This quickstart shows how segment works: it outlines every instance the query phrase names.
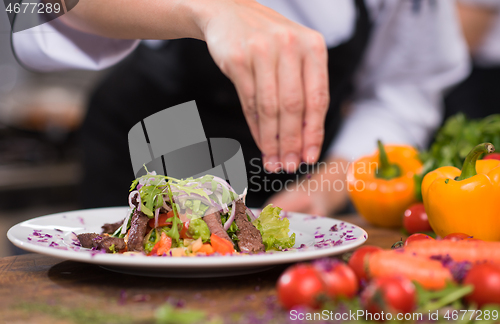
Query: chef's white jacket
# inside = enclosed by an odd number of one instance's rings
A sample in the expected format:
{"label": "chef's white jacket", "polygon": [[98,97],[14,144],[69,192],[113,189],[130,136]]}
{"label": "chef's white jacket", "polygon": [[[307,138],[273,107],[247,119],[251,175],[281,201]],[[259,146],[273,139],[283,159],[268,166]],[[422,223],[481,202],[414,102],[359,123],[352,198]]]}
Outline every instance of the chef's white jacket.
{"label": "chef's white jacket", "polygon": [[[376,140],[380,139],[387,143],[405,143],[424,148],[441,121],[443,92],[466,76],[469,70],[466,46],[459,27],[454,0],[366,0],[373,26],[371,38],[363,60],[355,79],[356,90],[349,111],[337,137],[330,148],[330,153],[350,160],[372,152],[376,146]],[[139,40],[110,39],[77,31],[56,20],[27,30],[13,34],[13,47],[18,58],[25,66],[40,71],[52,71],[66,69],[86,69],[97,70],[106,68],[125,58],[138,45]],[[274,9],[290,19],[321,32],[324,36],[327,46],[332,47],[349,39],[354,31],[357,12],[352,0],[260,0],[261,3]]]}

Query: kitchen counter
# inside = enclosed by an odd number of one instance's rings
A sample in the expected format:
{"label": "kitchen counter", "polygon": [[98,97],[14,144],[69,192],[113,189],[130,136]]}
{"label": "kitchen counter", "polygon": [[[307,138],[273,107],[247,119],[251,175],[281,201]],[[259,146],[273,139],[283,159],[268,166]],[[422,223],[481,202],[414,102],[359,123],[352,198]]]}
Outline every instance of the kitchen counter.
{"label": "kitchen counter", "polygon": [[[111,272],[96,265],[63,260],[36,254],[0,258],[0,323],[58,324],[63,323],[155,323],[154,314],[158,307],[167,304],[173,305],[180,311],[203,310],[208,316],[203,322],[226,323],[288,322],[289,313],[281,309],[277,303],[275,285],[280,275],[290,265],[280,265],[266,271],[253,274],[221,278],[158,278],[134,276]],[[398,230],[374,228],[355,214],[335,217],[363,227],[369,234],[367,244],[388,248],[403,236]]]}

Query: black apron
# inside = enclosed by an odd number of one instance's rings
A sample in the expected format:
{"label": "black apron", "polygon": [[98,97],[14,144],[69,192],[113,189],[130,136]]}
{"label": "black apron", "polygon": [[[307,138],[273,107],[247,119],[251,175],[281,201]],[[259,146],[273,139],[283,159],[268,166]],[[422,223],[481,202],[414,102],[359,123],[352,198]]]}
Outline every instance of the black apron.
{"label": "black apron", "polygon": [[[282,188],[276,184],[284,184],[286,180],[298,178],[296,174],[270,174],[263,171],[261,154],[252,137],[243,114],[236,91],[231,81],[221,72],[212,59],[204,42],[191,39],[167,41],[163,47],[155,50],[141,45],[126,59],[117,66],[112,71],[100,84],[91,97],[88,112],[81,129],[81,141],[84,158],[84,176],[82,188],[82,203],[84,208],[115,206],[127,204],[128,189],[134,177],[128,149],[128,132],[133,125],[155,112],[192,100],[196,101],[207,138],[234,138],[242,145],[249,181],[247,204],[252,207],[260,207],[274,192]],[[357,8],[357,17],[355,31],[351,39],[327,51],[330,59],[328,63],[331,101],[325,124],[325,137],[322,153],[329,147],[341,121],[340,106],[352,90],[351,80],[364,52],[369,36],[370,24],[367,10],[363,0],[354,0]]]}

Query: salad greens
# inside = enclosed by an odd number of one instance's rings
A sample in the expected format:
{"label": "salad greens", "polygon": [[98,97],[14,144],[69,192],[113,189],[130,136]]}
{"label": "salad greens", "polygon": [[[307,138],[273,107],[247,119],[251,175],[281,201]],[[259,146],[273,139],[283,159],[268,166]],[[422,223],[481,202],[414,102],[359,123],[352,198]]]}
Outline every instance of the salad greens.
{"label": "salad greens", "polygon": [[270,204],[263,209],[259,217],[251,223],[260,231],[266,250],[273,249],[280,250],[286,248],[291,248],[295,243],[295,233],[288,237],[289,227],[289,221],[286,217],[280,218],[280,213],[282,209],[274,206]]}
{"label": "salad greens", "polygon": [[[145,166],[147,174],[134,180],[130,188],[129,201],[130,211],[122,226],[112,236],[126,239],[128,230],[131,226],[132,215],[137,211],[141,212],[149,218],[149,227],[156,227],[148,232],[143,242],[146,253],[157,253],[163,249],[183,248],[183,239],[187,238],[205,243],[210,243],[211,232],[207,224],[202,218],[205,214],[210,213],[209,208],[220,211],[221,222],[226,232],[234,243],[238,242],[239,228],[235,221],[234,205],[229,207],[237,200],[244,200],[246,189],[241,196],[223,179],[208,174],[200,178],[178,179],[149,172]],[[295,234],[289,235],[289,220],[279,216],[281,208],[270,206],[265,208],[257,219],[245,205],[246,218],[261,232],[265,250],[280,250],[293,247],[295,240]],[[164,232],[171,240],[161,239]]]}
{"label": "salad greens", "polygon": [[203,217],[206,211],[208,210],[209,206],[205,204],[201,203],[201,201],[199,200],[186,200],[185,205],[186,207],[190,209],[192,218],[199,218]]}
{"label": "salad greens", "polygon": [[[232,222],[230,226],[227,231],[226,231],[228,235],[233,241],[237,241],[239,240],[237,237],[236,232],[238,231],[238,227],[236,223],[237,222]],[[227,215],[222,215],[221,217],[221,221],[223,225],[224,225],[229,217],[230,213],[231,215],[232,208],[230,208],[230,210]]]}

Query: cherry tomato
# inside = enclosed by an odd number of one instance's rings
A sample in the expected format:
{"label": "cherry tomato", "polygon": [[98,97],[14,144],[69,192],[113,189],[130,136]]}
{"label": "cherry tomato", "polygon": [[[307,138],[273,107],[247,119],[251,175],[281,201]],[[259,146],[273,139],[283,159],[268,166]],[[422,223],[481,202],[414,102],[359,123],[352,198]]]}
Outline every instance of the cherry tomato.
{"label": "cherry tomato", "polygon": [[421,240],[434,240],[434,238],[433,238],[428,235],[420,233],[417,233],[410,235],[406,240],[404,245],[407,246],[413,242]]}
{"label": "cherry tomato", "polygon": [[307,264],[298,264],[287,269],[280,277],[277,284],[277,288],[278,298],[281,303],[287,310],[297,306],[308,306],[312,308],[319,308],[320,304],[318,297],[325,292],[325,285],[318,275],[317,271],[314,266]]}
{"label": "cherry tomato", "polygon": [[465,239],[469,239],[473,238],[473,237],[467,234],[461,233],[453,233],[446,235],[443,239],[443,240],[460,241]]}
{"label": "cherry tomato", "polygon": [[494,160],[500,160],[500,153],[490,153],[492,154],[488,154],[483,157],[483,160],[493,159]]}
{"label": "cherry tomato", "polygon": [[424,205],[421,203],[411,205],[408,209],[405,210],[404,214],[403,223],[404,227],[408,233],[412,234],[420,232],[433,231],[429,223],[427,215],[425,209]]}
{"label": "cherry tomato", "polygon": [[358,290],[358,280],[353,270],[346,264],[337,260],[329,259],[324,259],[314,263],[314,265],[325,285],[327,296],[335,300],[341,297],[350,299],[355,296]]}
{"label": "cherry tomato", "polygon": [[351,298],[355,296],[358,290],[358,280],[353,270],[343,262],[332,259],[320,259],[311,264],[299,264],[291,267],[285,271],[279,279],[277,284],[278,298],[281,303],[285,308],[290,309],[297,306],[306,306],[312,308],[319,308],[323,300],[328,297],[334,300],[340,298]]}
{"label": "cherry tomato", "polygon": [[354,252],[350,258],[348,264],[352,269],[356,275],[359,281],[363,281],[367,282],[368,278],[365,269],[365,261],[366,257],[372,253],[377,252],[382,250],[382,248],[375,246],[371,246],[368,245],[361,247]]}
{"label": "cherry tomato", "polygon": [[373,279],[371,282],[361,294],[361,300],[364,307],[368,312],[373,313],[389,312],[394,313],[408,313],[414,310],[416,303],[416,290],[414,284],[407,278],[400,276],[384,276]]}
{"label": "cherry tomato", "polygon": [[182,237],[183,239],[188,238],[188,239],[192,237],[188,234],[188,232],[190,221],[187,221],[183,223],[183,226],[179,234],[181,239]]}
{"label": "cherry tomato", "polygon": [[474,286],[474,291],[464,298],[469,302],[475,303],[480,307],[486,304],[495,304],[500,305],[500,267],[496,265],[484,263],[473,266],[464,279],[463,284],[468,285],[470,284]]}
{"label": "cherry tomato", "polygon": [[[172,222],[166,222],[167,219],[172,217],[174,216],[173,211],[169,211],[168,213],[159,214],[158,221],[158,227],[164,227],[162,226],[172,225]],[[151,219],[150,219],[148,223],[151,228],[154,228],[155,226],[155,219],[153,218]]]}

